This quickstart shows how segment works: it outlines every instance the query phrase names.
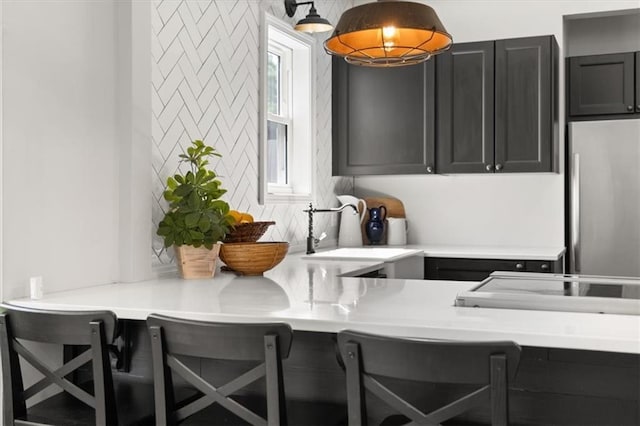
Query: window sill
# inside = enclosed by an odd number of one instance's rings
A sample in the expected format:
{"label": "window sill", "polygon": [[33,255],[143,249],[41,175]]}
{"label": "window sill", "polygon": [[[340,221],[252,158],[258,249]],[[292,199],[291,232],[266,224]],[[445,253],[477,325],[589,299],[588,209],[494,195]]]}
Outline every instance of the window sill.
{"label": "window sill", "polygon": [[314,200],[311,194],[279,193],[267,193],[264,200],[264,204],[295,204],[311,202]]}

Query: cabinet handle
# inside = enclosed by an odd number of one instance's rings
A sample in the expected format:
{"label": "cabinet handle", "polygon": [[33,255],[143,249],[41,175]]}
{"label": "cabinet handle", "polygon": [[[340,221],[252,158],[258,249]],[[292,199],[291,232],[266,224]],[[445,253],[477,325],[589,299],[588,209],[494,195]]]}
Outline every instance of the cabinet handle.
{"label": "cabinet handle", "polygon": [[633,107],[632,105],[628,105],[627,107],[627,111],[633,111]]}
{"label": "cabinet handle", "polygon": [[521,263],[517,263],[516,265],[516,269],[519,270],[520,270],[524,269],[524,265]]}
{"label": "cabinet handle", "polygon": [[433,167],[431,166],[427,166],[426,170],[428,174],[429,173],[433,173]]}
{"label": "cabinet handle", "polygon": [[547,271],[549,269],[549,265],[547,264],[543,264],[542,263],[541,268],[543,271]]}
{"label": "cabinet handle", "polygon": [[636,107],[636,110],[640,112],[640,105],[639,103]]}
{"label": "cabinet handle", "polygon": [[489,170],[489,172],[493,170],[493,165],[489,164],[487,164],[486,167],[485,167],[488,172]]}
{"label": "cabinet handle", "polygon": [[502,164],[496,164],[495,168],[496,170],[497,171],[503,170],[501,169],[503,168]]}

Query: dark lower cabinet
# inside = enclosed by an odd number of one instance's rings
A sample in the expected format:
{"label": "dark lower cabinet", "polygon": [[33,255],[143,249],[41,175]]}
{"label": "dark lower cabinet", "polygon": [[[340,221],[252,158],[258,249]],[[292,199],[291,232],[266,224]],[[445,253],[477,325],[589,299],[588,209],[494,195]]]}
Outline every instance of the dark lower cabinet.
{"label": "dark lower cabinet", "polygon": [[563,273],[561,260],[554,261],[540,260],[512,260],[490,259],[435,258],[426,257],[425,260],[425,279],[432,280],[473,281],[481,281],[487,278],[492,272],[499,271],[533,272],[550,273]]}
{"label": "dark lower cabinet", "polygon": [[494,41],[455,44],[449,51],[438,56],[436,65],[437,97],[437,173],[479,173],[493,170],[494,156]]}
{"label": "dark lower cabinet", "polygon": [[352,65],[339,58],[333,58],[333,116],[333,175],[402,174],[426,174],[435,172],[434,124],[435,120],[435,65],[433,60],[414,66],[383,68],[374,68]]}
{"label": "dark lower cabinet", "polygon": [[631,52],[613,54],[573,57],[568,59],[569,95],[569,116],[593,116],[615,114],[633,114],[640,111],[640,70],[637,69],[640,62],[636,59],[640,54]]}
{"label": "dark lower cabinet", "polygon": [[[640,424],[640,356],[633,354],[613,353],[524,346],[520,363],[516,376],[509,386],[510,425],[555,425],[569,426],[584,425],[631,426]],[[300,424],[347,424],[345,372],[336,359],[335,334],[296,330],[289,358],[282,364],[288,410],[304,408],[303,412],[290,412],[292,418],[297,418]],[[426,385],[422,383],[405,381],[386,383],[402,395],[410,395],[419,408],[426,409],[461,395],[460,385]],[[152,382],[152,366],[150,340],[144,321],[130,321],[132,351],[131,374],[134,380]],[[207,379],[218,378],[221,384],[254,366],[241,361],[221,361],[182,357],[181,361],[200,370],[201,376]],[[449,424],[490,424],[489,406],[467,412]],[[396,413],[369,393],[368,409],[377,420]],[[263,395],[264,383],[258,381],[245,388],[248,393]],[[184,383],[180,377],[174,377],[175,383]]]}

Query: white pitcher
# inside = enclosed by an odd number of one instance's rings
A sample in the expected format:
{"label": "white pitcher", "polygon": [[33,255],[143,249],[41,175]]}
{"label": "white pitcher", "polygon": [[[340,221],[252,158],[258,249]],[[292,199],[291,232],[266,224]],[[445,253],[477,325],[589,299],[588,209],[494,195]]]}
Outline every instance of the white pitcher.
{"label": "white pitcher", "polygon": [[351,208],[347,208],[342,211],[338,239],[338,247],[362,247],[363,245],[361,224],[364,220],[365,215],[367,210],[367,206],[365,201],[350,195],[338,195],[337,197],[341,204],[352,204],[358,207],[359,215],[355,214]]}
{"label": "white pitcher", "polygon": [[408,232],[407,222],[405,218],[387,217],[388,224],[387,233],[387,244],[390,245],[402,246],[406,245],[407,241],[407,230]]}

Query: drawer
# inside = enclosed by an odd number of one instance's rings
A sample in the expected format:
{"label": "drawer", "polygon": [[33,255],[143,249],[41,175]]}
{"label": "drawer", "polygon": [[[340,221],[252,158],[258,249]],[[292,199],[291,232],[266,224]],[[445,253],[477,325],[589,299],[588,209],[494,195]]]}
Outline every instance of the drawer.
{"label": "drawer", "polygon": [[425,262],[424,278],[428,280],[481,281],[488,277],[492,272],[499,271],[529,272],[544,273],[563,273],[562,260],[553,261],[543,260],[516,260],[494,259],[438,258],[430,258],[426,257]]}
{"label": "drawer", "polygon": [[471,281],[481,281],[488,277],[493,271],[514,271],[525,272],[527,263],[523,260],[478,259],[444,258],[425,258],[425,279],[440,280]]}

